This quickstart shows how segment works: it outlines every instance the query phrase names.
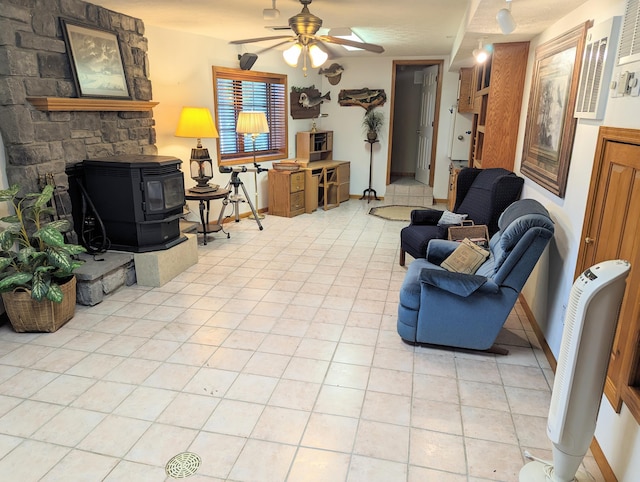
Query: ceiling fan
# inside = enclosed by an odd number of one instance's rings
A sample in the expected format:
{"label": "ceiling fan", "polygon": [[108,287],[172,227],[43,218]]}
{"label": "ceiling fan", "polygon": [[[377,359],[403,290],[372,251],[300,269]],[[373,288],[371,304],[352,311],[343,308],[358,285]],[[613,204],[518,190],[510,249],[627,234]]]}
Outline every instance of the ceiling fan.
{"label": "ceiling fan", "polygon": [[[312,67],[316,68],[323,64],[328,57],[327,52],[320,47],[324,42],[328,43],[354,47],[368,51],[378,53],[384,52],[384,48],[378,45],[326,35],[316,35],[322,24],[322,19],[314,15],[309,11],[308,6],[313,0],[299,0],[303,7],[300,13],[289,18],[289,26],[295,35],[280,35],[231,41],[230,44],[242,44],[281,39],[287,39],[268,48],[274,48],[290,42],[295,42],[292,46],[283,52],[284,60],[290,65],[295,67],[302,52],[310,57]],[[303,55],[304,63],[303,69],[306,75],[306,55]]]}

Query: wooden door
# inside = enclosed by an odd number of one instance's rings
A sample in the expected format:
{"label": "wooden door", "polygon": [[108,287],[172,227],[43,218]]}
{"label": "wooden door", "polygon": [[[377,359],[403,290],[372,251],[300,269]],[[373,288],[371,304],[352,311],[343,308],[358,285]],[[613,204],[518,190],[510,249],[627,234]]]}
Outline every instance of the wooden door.
{"label": "wooden door", "polygon": [[[576,271],[576,277],[589,267],[601,261],[613,259],[625,259],[631,262],[631,271],[627,279],[627,285],[613,346],[605,388],[605,393],[616,410],[620,410],[623,394],[629,384],[634,385],[632,378],[637,364],[640,305],[636,302],[638,286],[640,286],[640,201],[640,130],[601,127],[596,152]],[[630,403],[625,396],[625,402]]]}
{"label": "wooden door", "polygon": [[421,100],[420,119],[418,133],[417,161],[416,166],[415,179],[425,185],[429,185],[432,154],[435,119],[436,114],[435,109],[437,90],[437,79],[440,66],[434,65],[424,69],[421,93]]}

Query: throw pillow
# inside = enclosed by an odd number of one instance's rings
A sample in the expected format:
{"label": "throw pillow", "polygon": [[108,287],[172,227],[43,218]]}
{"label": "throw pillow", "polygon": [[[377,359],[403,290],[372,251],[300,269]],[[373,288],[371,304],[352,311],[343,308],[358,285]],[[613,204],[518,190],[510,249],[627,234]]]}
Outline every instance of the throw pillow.
{"label": "throw pillow", "polygon": [[460,224],[463,220],[467,218],[468,214],[457,214],[447,210],[445,210],[440,218],[438,222],[438,226]]}
{"label": "throw pillow", "polygon": [[455,250],[442,262],[441,267],[449,271],[466,274],[474,274],[489,256],[489,251],[482,248],[471,241],[466,237]]}

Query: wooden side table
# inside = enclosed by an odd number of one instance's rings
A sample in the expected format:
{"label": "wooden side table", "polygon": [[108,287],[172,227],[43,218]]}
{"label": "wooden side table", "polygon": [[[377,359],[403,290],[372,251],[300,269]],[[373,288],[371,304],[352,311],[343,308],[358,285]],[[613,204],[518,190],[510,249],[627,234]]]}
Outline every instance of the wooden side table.
{"label": "wooden side table", "polygon": [[[194,193],[187,190],[185,193],[185,199],[188,200],[199,201],[199,210],[202,228],[197,231],[203,233],[204,246],[207,244],[207,234],[221,231],[227,235],[227,238],[230,238],[230,234],[224,231],[222,221],[224,210],[229,193],[229,189],[218,188],[216,191],[204,193]],[[223,207],[222,207],[218,218],[217,223],[209,223],[210,201],[216,199],[223,199]]]}

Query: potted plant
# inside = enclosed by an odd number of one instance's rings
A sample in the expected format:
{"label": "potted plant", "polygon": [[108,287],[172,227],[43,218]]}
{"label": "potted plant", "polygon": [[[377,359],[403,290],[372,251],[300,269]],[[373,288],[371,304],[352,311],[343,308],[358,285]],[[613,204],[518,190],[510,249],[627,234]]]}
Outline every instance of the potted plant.
{"label": "potted plant", "polygon": [[375,141],[378,137],[384,123],[384,116],[382,112],[372,109],[368,111],[364,116],[362,124],[364,132],[365,132],[369,141]]}
{"label": "potted plant", "polygon": [[0,232],[0,291],[5,308],[14,329],[19,332],[34,331],[53,332],[72,318],[75,312],[76,294],[74,270],[83,263],[73,257],[86,250],[81,246],[66,243],[62,233],[71,228],[68,220],[46,220],[56,212],[49,204],[53,194],[53,186],[47,185],[41,193],[30,193],[21,198],[17,196],[21,190],[16,184],[9,189],[0,191],[0,200],[11,203],[15,214],[1,218],[3,225]]}

